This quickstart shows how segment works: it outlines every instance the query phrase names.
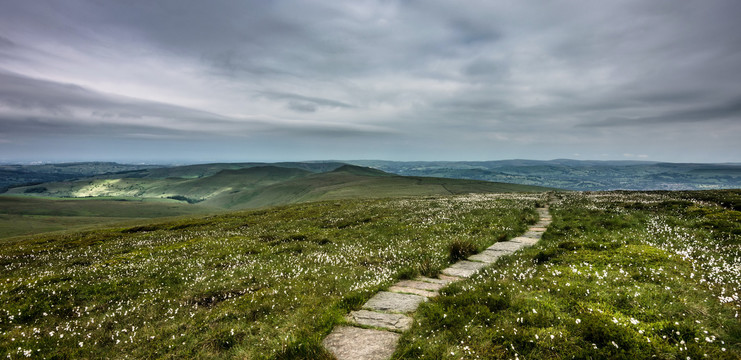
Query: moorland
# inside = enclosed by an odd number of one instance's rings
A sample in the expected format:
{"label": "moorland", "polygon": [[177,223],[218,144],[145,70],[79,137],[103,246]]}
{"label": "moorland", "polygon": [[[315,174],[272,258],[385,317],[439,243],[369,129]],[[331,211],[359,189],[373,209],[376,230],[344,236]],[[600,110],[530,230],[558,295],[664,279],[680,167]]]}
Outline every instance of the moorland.
{"label": "moorland", "polygon": [[320,342],[335,326],[346,323],[345,315],[394,282],[422,275],[432,277],[457,260],[461,246],[476,251],[517,236],[539,220],[535,207],[549,205],[553,221],[536,245],[503,257],[469,279],[451,284],[417,310],[412,328],[402,336],[393,359],[514,358],[688,358],[739,359],[741,352],[741,190],[579,192],[482,181],[393,175],[377,169],[329,162],[325,163],[213,164],[178,167],[152,167],[69,175],[59,181],[17,185],[1,197],[4,236],[0,244],[0,356],[15,358],[253,358],[257,359],[332,358]]}
{"label": "moorland", "polygon": [[379,290],[398,280],[422,274],[432,276],[451,263],[452,242],[466,242],[479,249],[517,235],[538,219],[534,208],[550,200],[553,222],[537,245],[505,257],[470,279],[450,285],[438,297],[421,306],[412,329],[403,335],[394,358],[698,358],[735,359],[741,356],[740,290],[741,216],[738,208],[740,191],[656,192],[481,194],[320,201],[79,232],[73,231],[7,239],[0,243],[2,285],[0,289],[0,351],[6,356],[44,358],[158,357],[167,358],[330,358],[321,345],[322,337]]}

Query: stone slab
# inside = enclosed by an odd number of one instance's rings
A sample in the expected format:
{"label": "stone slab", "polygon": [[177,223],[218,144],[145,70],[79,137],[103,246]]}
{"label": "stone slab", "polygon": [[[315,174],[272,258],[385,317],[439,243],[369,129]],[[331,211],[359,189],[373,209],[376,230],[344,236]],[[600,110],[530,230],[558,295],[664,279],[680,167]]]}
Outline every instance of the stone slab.
{"label": "stone slab", "polygon": [[413,280],[417,281],[431,283],[440,285],[445,286],[450,283],[458,280],[459,279],[452,280],[454,279],[446,279],[440,278],[438,279],[421,276],[419,276]]}
{"label": "stone slab", "polygon": [[437,276],[439,277],[439,278],[449,282],[450,283],[458,281],[465,279],[463,278],[458,276],[454,276],[443,274],[441,274]]}
{"label": "stone slab", "polygon": [[480,253],[470,256],[467,260],[473,261],[477,261],[485,263],[490,264],[497,261],[499,257],[509,254],[509,252],[488,250],[488,249]]}
{"label": "stone slab", "polygon": [[488,265],[484,263],[480,262],[475,262],[463,260],[458,262],[447,268],[441,271],[443,274],[455,276],[462,277],[466,278],[471,276],[480,270]]}
{"label": "stone slab", "polygon": [[510,241],[524,244],[529,246],[534,244],[538,242],[538,239],[526,237],[516,237],[510,240]]}
{"label": "stone slab", "polygon": [[331,352],[338,360],[362,359],[373,360],[384,360],[389,359],[395,350],[400,334],[393,332],[360,328],[347,326],[336,327],[322,342],[325,348]]}
{"label": "stone slab", "polygon": [[413,294],[422,296],[427,297],[434,297],[439,294],[435,291],[431,291],[419,289],[393,285],[388,288],[388,291],[392,292],[403,293]]}
{"label": "stone slab", "polygon": [[404,294],[392,292],[381,291],[366,302],[363,306],[364,309],[379,311],[383,311],[401,313],[407,313],[414,312],[420,303],[426,301],[428,298],[422,296],[409,294]]}
{"label": "stone slab", "polygon": [[544,227],[539,227],[533,226],[528,229],[529,231],[540,232],[545,232],[546,230],[546,228]]}
{"label": "stone slab", "polygon": [[378,327],[396,331],[406,331],[412,326],[413,318],[400,314],[382,313],[373,311],[363,310],[358,311],[353,311],[347,316],[347,320],[360,325]]}
{"label": "stone slab", "polygon": [[522,237],[539,238],[542,236],[543,232],[532,231],[528,231],[521,235]]}
{"label": "stone slab", "polygon": [[440,289],[445,286],[445,284],[411,280],[403,280],[396,283],[395,286],[411,288],[430,291],[436,291]]}
{"label": "stone slab", "polygon": [[514,242],[510,241],[507,241],[503,242],[499,242],[494,244],[487,249],[490,250],[507,252],[511,253],[516,251],[523,247],[523,244],[521,243]]}

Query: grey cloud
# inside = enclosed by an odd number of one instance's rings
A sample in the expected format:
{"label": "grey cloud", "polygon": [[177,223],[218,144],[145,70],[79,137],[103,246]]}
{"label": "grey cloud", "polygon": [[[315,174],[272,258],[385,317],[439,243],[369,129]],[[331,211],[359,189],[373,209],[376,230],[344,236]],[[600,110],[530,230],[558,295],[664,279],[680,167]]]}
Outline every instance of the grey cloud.
{"label": "grey cloud", "polygon": [[[165,104],[136,99],[104,94],[89,90],[77,85],[60,83],[32,78],[6,72],[0,72],[0,103],[12,109],[22,110],[37,110],[52,118],[66,118],[66,121],[77,122],[72,116],[74,109],[79,108],[93,116],[97,116],[103,119],[118,118],[140,118],[148,116],[176,119],[180,121],[201,122],[229,122],[228,118],[212,113]],[[162,124],[152,123],[152,128]]]}
{"label": "grey cloud", "polygon": [[291,109],[301,112],[315,112],[318,107],[341,108],[347,109],[356,107],[349,104],[334,100],[288,93],[264,91],[256,94],[256,97],[260,98],[264,98],[281,101],[287,101],[287,106]]}
{"label": "grey cloud", "polygon": [[578,125],[584,127],[609,127],[632,126],[640,126],[661,124],[666,125],[686,123],[705,123],[713,121],[728,121],[739,122],[741,119],[741,97],[732,101],[705,107],[697,108],[686,110],[669,112],[654,116],[628,118],[622,117],[615,117],[606,119],[599,121],[585,123]]}
{"label": "grey cloud", "polygon": [[[3,112],[0,106],[0,129],[3,133],[18,135],[83,133],[116,136],[120,134],[149,134],[161,137],[170,132],[180,137],[191,136],[234,136],[267,133],[295,136],[303,134],[342,134],[346,136],[368,136],[388,131],[378,127],[367,127],[350,124],[326,124],[295,121],[275,122],[257,119],[236,119],[204,111],[166,104],[98,93],[79,86],[30,78],[6,72],[0,72],[0,105],[7,109]],[[340,102],[324,99],[287,94],[270,94],[277,99],[293,99],[324,106],[350,106]],[[90,116],[82,119],[74,115],[80,111]]]}
{"label": "grey cloud", "polygon": [[[544,157],[603,152],[601,146],[615,149],[615,153],[650,153],[640,149],[623,150],[658,140],[642,129],[667,124],[686,133],[699,124],[718,130],[713,136],[696,138],[696,152],[741,136],[737,125],[741,116],[738,96],[741,92],[741,24],[737,19],[741,3],[731,0],[693,2],[624,0],[610,2],[552,1],[534,3],[474,0],[459,2],[437,0],[342,2],[327,1],[211,1],[103,2],[71,0],[63,4],[55,1],[10,2],[0,14],[0,66],[17,74],[0,73],[0,127],[18,126],[23,116],[35,119],[27,125],[39,133],[57,124],[96,124],[120,134],[163,136],[169,131],[178,136],[257,134],[320,146],[335,138],[363,138],[348,145],[374,149],[374,136],[396,140],[407,156],[427,157],[431,144],[439,144],[438,154],[458,152],[458,157],[497,156],[510,150],[513,143],[505,139],[524,138],[561,143],[559,155],[545,146],[533,147]],[[82,87],[44,80],[43,75],[56,72],[71,83],[116,82],[131,76],[151,95],[163,89],[180,104],[144,100],[129,92],[129,97],[101,93]],[[160,63],[181,65],[183,74],[171,74],[166,67],[158,74]],[[741,156],[739,150],[715,151],[706,155]],[[90,64],[90,74],[75,68],[75,64]],[[120,65],[122,74],[104,74]],[[493,140],[487,134],[502,135]]]}

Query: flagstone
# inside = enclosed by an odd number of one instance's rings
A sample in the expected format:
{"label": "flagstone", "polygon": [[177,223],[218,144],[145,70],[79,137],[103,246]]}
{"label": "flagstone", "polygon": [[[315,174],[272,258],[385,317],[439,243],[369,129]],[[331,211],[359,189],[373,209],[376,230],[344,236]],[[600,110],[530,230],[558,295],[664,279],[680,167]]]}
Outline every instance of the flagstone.
{"label": "flagstone", "polygon": [[389,359],[395,350],[400,334],[393,332],[379,330],[367,329],[349,326],[339,326],[334,329],[334,331],[327,336],[322,343],[326,349],[330,351],[338,360],[353,360],[357,359],[376,360],[382,360]]}

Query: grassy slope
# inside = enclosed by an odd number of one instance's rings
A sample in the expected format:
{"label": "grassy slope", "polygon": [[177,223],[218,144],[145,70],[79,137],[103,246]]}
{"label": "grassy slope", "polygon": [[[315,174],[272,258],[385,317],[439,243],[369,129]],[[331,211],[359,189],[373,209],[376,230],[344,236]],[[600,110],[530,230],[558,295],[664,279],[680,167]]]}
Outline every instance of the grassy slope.
{"label": "grassy slope", "polygon": [[[103,196],[117,196],[147,198],[164,198],[176,196],[193,201],[203,201],[204,205],[222,208],[252,208],[319,200],[361,197],[382,197],[424,195],[438,195],[477,192],[544,191],[549,189],[538,187],[455,179],[402,177],[389,174],[373,169],[345,165],[334,170],[316,174],[303,169],[275,166],[257,166],[232,170],[221,170],[213,175],[191,179],[181,178],[140,178],[92,179],[69,182],[51,183],[11,189],[8,193],[13,194],[66,197]],[[185,169],[174,168],[167,174],[192,174],[190,166]],[[210,171],[224,164],[212,164],[197,167],[198,171]],[[330,166],[326,164],[314,164],[318,166]],[[148,172],[161,171],[157,169]]]}
{"label": "grassy slope", "polygon": [[536,216],[531,207],[541,196],[512,194],[373,200],[351,200],[311,203],[125,228],[11,239],[0,243],[0,326],[0,356],[22,356],[27,350],[32,357],[115,358],[124,353],[137,358],[299,358],[324,355],[318,341],[351,309],[357,308],[371,295],[401,275],[411,276],[420,271],[430,274],[448,264],[448,246],[455,240],[472,242],[480,249],[498,240],[520,233]]}
{"label": "grassy slope", "polygon": [[125,201],[118,199],[65,199],[37,198],[13,196],[0,196],[0,238],[63,230],[78,229],[86,227],[106,225],[119,222],[140,221],[147,219],[156,218],[199,214],[218,211],[201,206],[195,206],[172,200],[150,201],[144,201],[140,199],[129,199]]}
{"label": "grassy slope", "polygon": [[[416,359],[420,358],[451,359],[455,358],[598,359],[690,358],[737,359],[741,357],[741,323],[738,318],[741,307],[741,213],[730,209],[727,199],[737,192],[716,191],[699,193],[598,193],[591,195],[567,194],[553,206],[554,221],[537,246],[500,260],[496,265],[473,279],[447,288],[440,297],[420,308],[419,323],[403,337],[395,358]],[[693,200],[693,194],[703,201]]]}

